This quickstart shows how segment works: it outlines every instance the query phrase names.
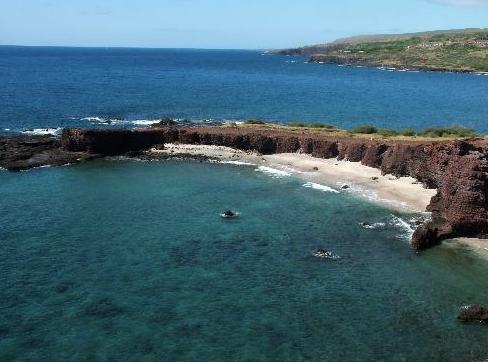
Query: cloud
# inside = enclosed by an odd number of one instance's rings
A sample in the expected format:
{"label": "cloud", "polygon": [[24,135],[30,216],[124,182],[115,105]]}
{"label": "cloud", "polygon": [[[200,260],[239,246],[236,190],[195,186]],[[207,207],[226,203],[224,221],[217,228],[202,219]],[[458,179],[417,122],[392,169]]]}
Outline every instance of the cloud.
{"label": "cloud", "polygon": [[447,5],[460,6],[488,6],[488,0],[425,0],[432,3],[434,3]]}

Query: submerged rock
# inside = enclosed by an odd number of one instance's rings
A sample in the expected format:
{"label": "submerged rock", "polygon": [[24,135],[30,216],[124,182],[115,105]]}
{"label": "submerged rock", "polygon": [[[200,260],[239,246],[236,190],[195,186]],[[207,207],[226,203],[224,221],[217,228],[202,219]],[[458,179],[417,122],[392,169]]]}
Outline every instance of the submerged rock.
{"label": "submerged rock", "polygon": [[319,248],[313,252],[313,256],[317,258],[324,259],[340,259],[340,257],[332,253],[332,252],[322,248]]}
{"label": "submerged rock", "polygon": [[458,315],[458,320],[465,322],[488,321],[488,309],[482,306],[476,305],[472,305],[468,306],[465,306],[460,309]]}

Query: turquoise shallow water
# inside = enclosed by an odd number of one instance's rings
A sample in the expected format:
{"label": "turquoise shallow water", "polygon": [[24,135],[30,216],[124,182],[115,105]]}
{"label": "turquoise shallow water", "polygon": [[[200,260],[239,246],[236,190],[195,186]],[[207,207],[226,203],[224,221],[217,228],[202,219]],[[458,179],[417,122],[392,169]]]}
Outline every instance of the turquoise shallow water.
{"label": "turquoise shallow water", "polygon": [[[408,246],[403,229],[392,222],[392,212],[353,197],[304,188],[303,181],[292,178],[277,179],[255,171],[252,167],[186,162],[98,161],[80,165],[16,173],[0,172],[0,352],[0,361],[182,360],[290,361],[311,360],[475,361],[488,358],[488,325],[460,325],[455,318],[458,307],[468,303],[488,303],[488,264],[464,248],[443,246],[416,256]],[[316,247],[326,247],[342,257],[339,261],[318,260],[310,255]],[[222,220],[217,213],[230,207],[242,213],[237,220]],[[360,227],[360,221],[385,222],[385,228],[369,230]]]}

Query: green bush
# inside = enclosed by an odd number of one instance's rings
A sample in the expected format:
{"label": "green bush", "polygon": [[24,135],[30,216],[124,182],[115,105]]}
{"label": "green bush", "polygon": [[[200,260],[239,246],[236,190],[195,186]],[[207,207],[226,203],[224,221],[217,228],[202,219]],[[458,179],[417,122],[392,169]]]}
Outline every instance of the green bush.
{"label": "green bush", "polygon": [[304,123],[300,122],[292,122],[287,124],[289,125],[287,126],[292,127],[306,127],[308,126]]}
{"label": "green bush", "polygon": [[331,125],[327,124],[319,123],[312,123],[314,124],[310,124],[309,127],[313,128],[330,129],[335,129],[335,127]]}
{"label": "green bush", "polygon": [[431,127],[425,128],[421,131],[419,135],[426,137],[454,137],[467,138],[474,137],[477,135],[474,129],[460,127],[454,126],[456,127]]}
{"label": "green bush", "polygon": [[359,126],[353,127],[351,131],[352,133],[369,134],[374,134],[378,132],[378,129],[375,127],[371,125],[361,125]]}
{"label": "green bush", "polygon": [[392,129],[382,128],[377,130],[377,133],[383,136],[388,137],[394,136],[398,135],[398,132]]}
{"label": "green bush", "polygon": [[416,135],[416,133],[414,129],[408,128],[407,128],[400,130],[398,133],[403,136],[412,137]]}
{"label": "green bush", "polygon": [[264,125],[265,123],[264,121],[258,120],[251,119],[244,121],[244,124],[249,125]]}

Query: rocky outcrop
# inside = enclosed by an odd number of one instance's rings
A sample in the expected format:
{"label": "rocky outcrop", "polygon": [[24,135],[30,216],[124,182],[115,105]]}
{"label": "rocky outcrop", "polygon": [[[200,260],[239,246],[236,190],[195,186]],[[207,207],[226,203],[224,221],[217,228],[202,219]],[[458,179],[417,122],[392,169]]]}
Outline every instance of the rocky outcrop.
{"label": "rocky outcrop", "polygon": [[432,220],[420,225],[413,235],[412,244],[415,249],[422,250],[431,247],[444,239],[462,236],[488,238],[488,139],[476,139],[465,141],[446,141],[432,142],[376,140],[318,132],[296,131],[254,127],[158,127],[135,130],[99,130],[65,129],[61,140],[27,141],[17,141],[15,148],[19,154],[15,157],[4,148],[13,147],[2,142],[4,152],[0,151],[0,167],[12,169],[16,168],[2,166],[20,162],[21,168],[48,163],[60,164],[64,157],[82,159],[97,157],[119,155],[146,150],[154,146],[172,142],[226,146],[245,151],[256,151],[263,154],[303,152],[321,158],[335,158],[357,162],[380,169],[383,173],[398,176],[413,176],[427,187],[439,190],[427,208],[432,214]]}
{"label": "rocky outcrop", "polygon": [[61,147],[61,141],[57,138],[50,136],[23,136],[21,137],[0,137],[0,167],[13,171],[19,171],[49,165],[55,166],[73,163],[88,159],[95,157],[85,152],[75,152],[69,151]]}

